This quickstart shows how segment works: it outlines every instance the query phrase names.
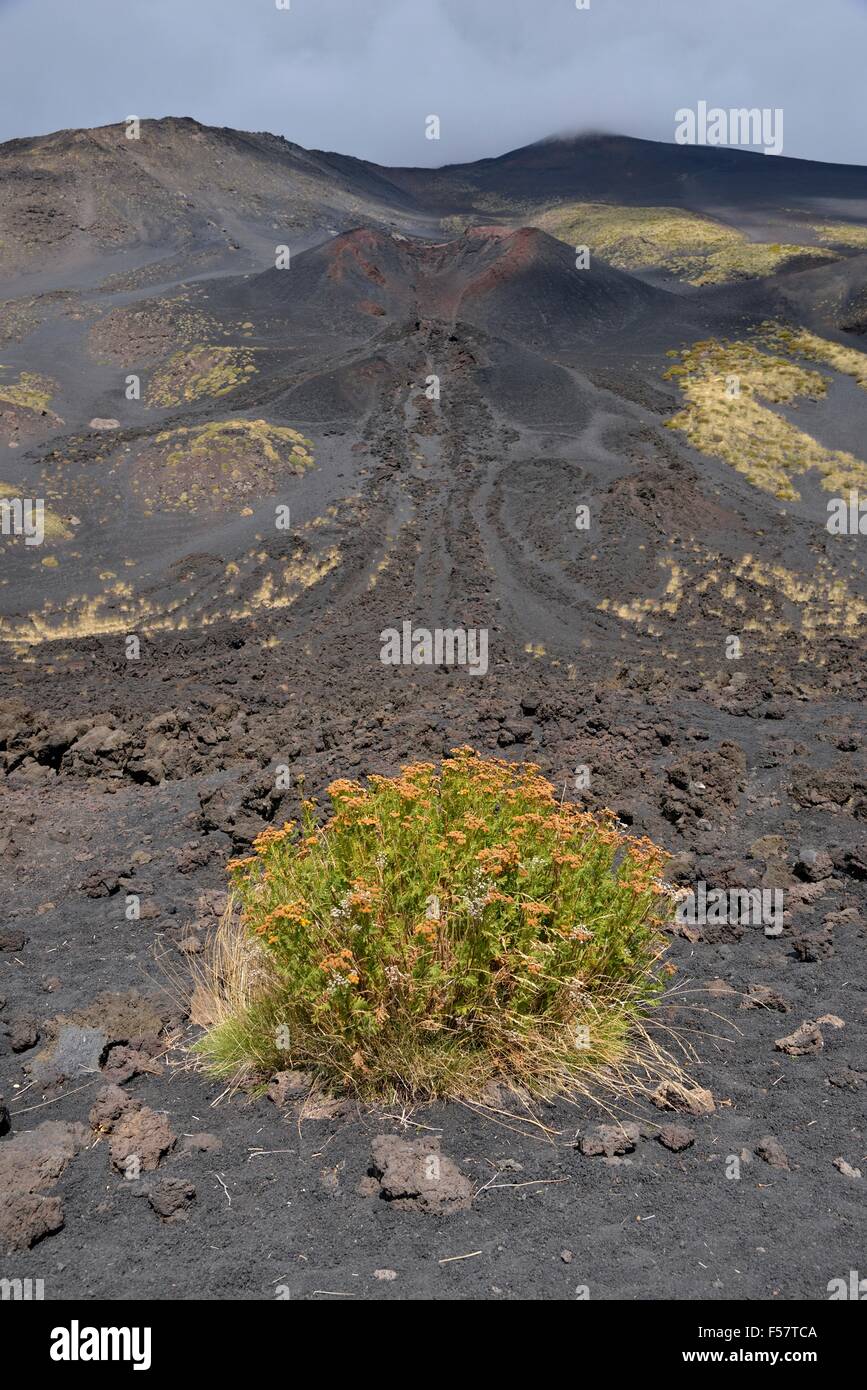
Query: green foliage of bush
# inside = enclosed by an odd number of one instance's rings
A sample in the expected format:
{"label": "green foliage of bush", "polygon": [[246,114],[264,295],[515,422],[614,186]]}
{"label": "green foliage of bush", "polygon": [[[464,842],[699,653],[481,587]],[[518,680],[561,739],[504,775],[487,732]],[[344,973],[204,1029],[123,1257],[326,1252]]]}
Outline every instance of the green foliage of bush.
{"label": "green foliage of bush", "polygon": [[665,856],[652,842],[623,834],[612,813],[595,815],[561,801],[534,765],[482,759],[470,749],[458,749],[440,766],[415,762],[395,777],[370,777],[366,786],[342,779],[328,787],[334,814],[320,826],[313,802],[304,802],[301,824],[266,830],[254,843],[254,854],[229,865],[242,929],[264,958],[258,990],[212,1029],[201,1046],[211,1065],[227,1074],[244,1066],[306,1068],[329,1086],[372,1094],[441,1095],[471,1090],[497,1075],[549,1094],[568,1085],[583,1068],[605,1065],[621,1053],[631,1024],[655,1001],[664,982],[662,925],[670,915],[669,892],[662,879]]}

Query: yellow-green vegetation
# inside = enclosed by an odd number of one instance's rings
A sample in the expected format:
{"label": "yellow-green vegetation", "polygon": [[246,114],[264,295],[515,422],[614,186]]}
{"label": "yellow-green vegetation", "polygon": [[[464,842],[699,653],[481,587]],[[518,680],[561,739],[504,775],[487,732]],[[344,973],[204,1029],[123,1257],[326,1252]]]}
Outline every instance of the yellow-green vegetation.
{"label": "yellow-green vegetation", "polygon": [[[715,652],[719,652],[719,630],[760,634],[764,649],[772,642],[782,642],[794,636],[804,646],[800,660],[824,662],[823,648],[812,640],[818,635],[859,636],[867,619],[867,601],[859,596],[823,557],[813,562],[809,574],[800,574],[778,563],[767,562],[747,553],[733,560],[694,542],[684,544],[659,558],[662,581],[656,592],[632,600],[603,599],[598,605],[600,610],[637,625],[656,638],[663,637],[666,626],[676,626],[679,631],[710,626],[714,629],[709,644]],[[691,640],[694,652],[703,645],[699,633]]]}
{"label": "yellow-green vegetation", "polygon": [[247,382],[256,371],[251,349],[196,344],[173,354],[151,377],[146,399],[148,404],[166,407],[175,406],[205,397],[217,398],[225,395]]}
{"label": "yellow-green vegetation", "polygon": [[652,842],[623,834],[611,812],[594,815],[563,801],[534,765],[483,759],[470,748],[459,748],[442,762],[405,765],[398,777],[370,776],[367,786],[341,779],[328,788],[333,814],[321,824],[313,801],[302,802],[302,821],[267,830],[255,840],[252,855],[229,864],[233,893],[209,966],[199,974],[198,1008],[213,1023],[198,1047],[209,1068],[233,1079],[268,1075],[278,1068],[303,1068],[325,1087],[385,1099],[476,1094],[493,1079],[523,1086],[539,1096],[566,1092],[625,1057],[631,1030],[657,999],[671,968],[659,964],[666,945],[659,931],[671,915],[670,891],[661,879],[666,857]]}
{"label": "yellow-green vegetation", "polygon": [[230,419],[197,426],[183,427],[158,433],[152,446],[144,451],[137,463],[134,482],[135,489],[144,495],[150,507],[195,508],[201,505],[219,507],[233,500],[262,495],[285,474],[302,472],[313,465],[312,442],[295,429],[271,424],[264,420]]}
{"label": "yellow-green vegetation", "polygon": [[828,364],[855,377],[861,387],[867,386],[867,356],[822,339],[806,331],[765,324],[754,341],[705,340],[672,354],[681,359],[664,374],[666,379],[676,380],[688,404],[667,422],[668,427],[682,431],[696,449],[726,461],[754,485],[782,500],[798,500],[800,496],[792,477],[816,468],[826,491],[838,493],[867,486],[867,463],[848,452],[829,450],[774,411],[769,405],[793,402],[798,397],[820,398],[826,394],[829,378],[792,360],[797,355]]}
{"label": "yellow-green vegetation", "polygon": [[862,249],[867,249],[867,226],[860,226],[847,223],[833,223],[814,226],[813,230],[820,236],[822,240],[831,244],[842,245]]}
{"label": "yellow-green vegetation", "polygon": [[467,214],[451,214],[440,219],[440,226],[442,231],[452,236],[459,236],[471,226],[474,225],[475,219]]}
{"label": "yellow-green vegetation", "polygon": [[663,268],[697,286],[770,275],[797,256],[808,255],[835,260],[833,253],[804,245],[750,242],[742,232],[698,214],[672,207],[632,206],[598,203],[573,203],[549,209],[532,223],[572,245],[587,245],[597,254],[619,268],[629,270]]}
{"label": "yellow-green vegetation", "polygon": [[804,329],[792,329],[786,326],[766,322],[762,329],[765,340],[771,347],[821,363],[839,372],[852,376],[861,388],[867,390],[867,353],[822,338]]}
{"label": "yellow-green vegetation", "polygon": [[[43,515],[44,539],[50,542],[62,542],[71,539],[73,534],[56,513],[46,505]],[[22,497],[23,489],[13,484],[0,481],[0,502],[11,502]]]}
{"label": "yellow-green vegetation", "polygon": [[89,350],[97,360],[142,364],[163,360],[168,352],[183,345],[212,340],[221,328],[214,318],[194,305],[190,294],[180,294],[171,299],[147,301],[110,310],[93,324],[88,335]]}
{"label": "yellow-green vegetation", "polygon": [[313,446],[310,440],[292,428],[273,425],[263,420],[236,419],[190,427],[183,427],[157,434],[157,442],[171,442],[179,447],[168,456],[168,462],[173,465],[218,454],[224,450],[234,454],[237,445],[256,444],[267,461],[277,465],[288,463],[299,470],[309,467],[313,461],[310,451]]}
{"label": "yellow-green vegetation", "polygon": [[56,383],[48,378],[32,372],[22,371],[15,382],[0,382],[0,400],[39,413],[48,410],[52,399],[57,389]]}
{"label": "yellow-green vegetation", "polygon": [[[227,566],[219,603],[214,605],[214,590],[210,582],[197,590],[195,584],[161,597],[150,584],[139,594],[128,580],[106,581],[104,589],[94,594],[70,593],[58,603],[47,598],[40,607],[19,618],[7,619],[0,613],[0,641],[23,650],[48,642],[135,631],[145,633],[200,630],[228,622],[241,623],[257,613],[290,607],[302,594],[325,580],[342,562],[337,546],[326,546],[316,553],[309,542],[317,527],[309,521],[295,529],[300,541],[287,560],[280,561],[278,570],[263,574],[256,561],[263,563],[260,550],[244,557],[244,573],[234,562]],[[254,592],[242,593],[242,582],[257,578],[262,575]]]}
{"label": "yellow-green vegetation", "polygon": [[800,257],[809,256],[814,259],[835,260],[835,254],[815,247],[793,244],[752,242],[745,239],[739,243],[718,248],[708,255],[704,268],[688,276],[689,282],[696,286],[725,283],[745,279],[759,278],[773,274]]}

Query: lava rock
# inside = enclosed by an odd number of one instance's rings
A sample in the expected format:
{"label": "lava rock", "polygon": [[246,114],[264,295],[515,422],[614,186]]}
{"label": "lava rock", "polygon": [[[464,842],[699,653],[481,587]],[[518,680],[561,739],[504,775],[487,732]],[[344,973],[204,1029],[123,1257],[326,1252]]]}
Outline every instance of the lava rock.
{"label": "lava rock", "polygon": [[599,1124],[592,1134],[582,1137],[578,1145],[580,1152],[586,1156],[600,1156],[611,1157],[618,1156],[634,1151],[641,1136],[640,1126],[631,1122],[610,1124]]}
{"label": "lava rock", "polygon": [[300,1071],[289,1070],[276,1073],[269,1084],[267,1091],[268,1097],[279,1107],[284,1106],[288,1099],[299,1096],[309,1091],[312,1079],[310,1075]]}
{"label": "lava rock", "polygon": [[166,1115],[155,1111],[143,1105],[139,1110],[126,1109],[114,1125],[110,1148],[112,1165],[119,1171],[128,1173],[132,1162],[141,1171],[152,1171],[157,1168],[161,1159],[175,1144],[176,1136],[170,1126]]}
{"label": "lava rock", "polygon": [[706,1116],[715,1112],[715,1102],[710,1090],[700,1087],[688,1087],[678,1082],[668,1081],[660,1084],[651,1096],[651,1100],[659,1109],[679,1111],[697,1116]]}
{"label": "lava rock", "polygon": [[369,1196],[378,1186],[378,1195],[397,1209],[441,1214],[468,1208],[472,1202],[473,1192],[471,1183],[459,1170],[453,1160],[441,1153],[439,1138],[405,1140],[389,1135],[379,1135],[372,1142],[372,1161],[369,1173],[374,1183],[362,1185],[361,1192]]}
{"label": "lava rock", "polygon": [[33,1062],[32,1075],[44,1085],[53,1084],[68,1079],[74,1079],[99,1071],[101,1058],[108,1041],[105,1033],[99,1029],[70,1024],[60,1026],[55,1044]]}
{"label": "lava rock", "polygon": [[794,867],[795,874],[800,878],[808,882],[815,883],[827,878],[832,874],[834,866],[830,855],[825,850],[807,849],[802,849]]}
{"label": "lava rock", "polygon": [[824,1038],[820,1027],[814,1020],[805,1020],[792,1034],[776,1040],[774,1045],[776,1050],[781,1051],[791,1056],[812,1055],[824,1048]]}
{"label": "lava rock", "polygon": [[64,1221],[63,1207],[59,1198],[51,1194],[51,1190],[68,1165],[86,1143],[87,1131],[83,1125],[59,1121],[45,1121],[34,1130],[21,1133],[0,1146],[0,1248],[14,1251],[28,1249],[38,1241],[61,1228]]}
{"label": "lava rock", "polygon": [[749,984],[739,1007],[744,1010],[757,1009],[764,1009],[772,1011],[789,1012],[792,1006],[789,1001],[770,987],[760,984]]}
{"label": "lava rock", "polygon": [[165,1223],[170,1224],[187,1221],[193,1203],[196,1199],[196,1190],[193,1184],[185,1179],[176,1177],[165,1177],[148,1189],[148,1200],[151,1207]]}
{"label": "lava rock", "polygon": [[100,1088],[95,1097],[94,1103],[89,1113],[89,1123],[94,1130],[104,1133],[111,1133],[119,1120],[128,1110],[138,1110],[142,1103],[130,1096],[116,1084],[109,1084]]}
{"label": "lava rock", "polygon": [[850,1165],[843,1157],[838,1157],[833,1160],[834,1165],[842,1175],[850,1179],[856,1180],[862,1177],[861,1170]]}
{"label": "lava rock", "polygon": [[40,1036],[38,1026],[33,1018],[24,1016],[8,1020],[6,1027],[9,1044],[13,1052],[18,1053],[28,1051],[37,1045]]}
{"label": "lava rock", "polygon": [[683,1126],[675,1125],[666,1125],[661,1128],[657,1137],[659,1142],[665,1147],[673,1152],[680,1152],[691,1146],[694,1142],[694,1137],[690,1131]]}
{"label": "lava rock", "polygon": [[788,1158],[779,1140],[774,1136],[769,1135],[762,1138],[755,1147],[755,1153],[771,1167],[786,1170],[790,1169]]}

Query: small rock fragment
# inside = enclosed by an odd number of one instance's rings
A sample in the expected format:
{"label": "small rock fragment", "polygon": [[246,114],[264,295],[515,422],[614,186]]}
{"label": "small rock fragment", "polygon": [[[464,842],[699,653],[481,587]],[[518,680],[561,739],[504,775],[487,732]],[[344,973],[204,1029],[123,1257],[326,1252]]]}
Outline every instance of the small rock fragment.
{"label": "small rock fragment", "polygon": [[803,849],[800,854],[794,868],[795,875],[808,882],[818,882],[829,877],[832,873],[834,866],[830,855],[825,850]]}
{"label": "small rock fragment", "polygon": [[741,1009],[756,1009],[760,1008],[782,1012],[789,1012],[791,1008],[789,1001],[772,988],[762,984],[749,984],[740,1006]]}
{"label": "small rock fragment", "polygon": [[18,1053],[30,1050],[38,1043],[40,1035],[35,1019],[28,1017],[17,1017],[8,1021],[7,1028],[9,1043],[13,1052]]}
{"label": "small rock fragment", "polygon": [[[389,1135],[379,1135],[372,1140],[372,1160],[370,1174],[379,1183],[379,1195],[398,1210],[446,1213],[469,1207],[473,1194],[471,1183],[459,1170],[451,1158],[441,1153],[439,1138],[402,1139]],[[364,1192],[370,1192],[369,1186],[365,1185]]]}
{"label": "small rock fragment", "polygon": [[850,1165],[843,1157],[838,1157],[833,1160],[834,1165],[842,1175],[850,1179],[858,1180],[862,1177],[861,1170]]}
{"label": "small rock fragment", "polygon": [[700,1087],[688,1087],[678,1082],[668,1081],[663,1083],[652,1093],[651,1099],[658,1108],[678,1111],[698,1116],[705,1116],[715,1112],[715,1102],[710,1090]]}
{"label": "small rock fragment", "polygon": [[867,1072],[855,1070],[847,1066],[828,1073],[826,1077],[827,1084],[836,1088],[854,1091],[861,1089],[867,1082]]}
{"label": "small rock fragment", "polygon": [[810,932],[806,932],[792,940],[792,949],[799,960],[809,963],[815,963],[829,958],[835,954],[835,950],[832,929],[825,923],[821,928]]}
{"label": "small rock fragment", "polygon": [[772,1167],[785,1170],[790,1170],[788,1158],[779,1140],[774,1136],[769,1135],[763,1137],[755,1147],[756,1154]]}
{"label": "small rock fragment", "polygon": [[61,1229],[64,1220],[62,1204],[50,1191],[69,1163],[86,1143],[88,1133],[82,1124],[59,1121],[45,1121],[35,1129],[21,1133],[0,1145],[0,1250],[26,1250],[47,1235]]}
{"label": "small rock fragment", "polygon": [[673,1152],[681,1152],[694,1143],[694,1135],[683,1126],[673,1125],[666,1125],[661,1128],[657,1136],[660,1143],[665,1147]]}
{"label": "small rock fragment", "polygon": [[578,1145],[580,1152],[586,1156],[600,1156],[613,1157],[634,1151],[641,1134],[639,1125],[629,1122],[624,1123],[606,1124],[599,1124],[592,1134],[582,1137]]}
{"label": "small rock fragment", "polygon": [[285,1105],[288,1099],[300,1095],[309,1090],[311,1083],[311,1077],[307,1074],[300,1071],[289,1070],[276,1073],[268,1086],[267,1095],[279,1108]]}
{"label": "small rock fragment", "polygon": [[177,1223],[188,1219],[190,1209],[196,1198],[196,1190],[192,1183],[183,1178],[173,1177],[163,1177],[147,1191],[149,1203],[158,1216],[166,1223]]}
{"label": "small rock fragment", "polygon": [[112,1163],[117,1170],[128,1174],[131,1170],[131,1164],[139,1171],[152,1171],[157,1168],[161,1159],[174,1145],[176,1137],[170,1126],[166,1115],[143,1106],[137,1110],[127,1109],[115,1124],[110,1147]]}
{"label": "small rock fragment", "polygon": [[805,1055],[811,1055],[821,1050],[824,1046],[824,1039],[821,1030],[816,1022],[812,1020],[805,1020],[791,1035],[775,1040],[775,1049],[792,1056]]}
{"label": "small rock fragment", "polygon": [[147,1051],[120,1044],[111,1047],[106,1056],[103,1071],[108,1080],[119,1085],[142,1074],[160,1075],[163,1070],[162,1064],[151,1057]]}
{"label": "small rock fragment", "polygon": [[109,1134],[125,1111],[139,1109],[141,1103],[128,1095],[117,1084],[110,1084],[102,1087],[97,1091],[92,1108],[89,1113],[89,1123],[94,1130]]}

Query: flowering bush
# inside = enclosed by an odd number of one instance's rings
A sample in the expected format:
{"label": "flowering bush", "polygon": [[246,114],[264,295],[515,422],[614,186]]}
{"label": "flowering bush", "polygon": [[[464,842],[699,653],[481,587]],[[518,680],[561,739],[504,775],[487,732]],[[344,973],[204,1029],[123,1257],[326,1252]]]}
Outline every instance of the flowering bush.
{"label": "flowering bush", "polygon": [[623,835],[612,812],[595,815],[559,800],[536,766],[484,759],[462,747],[437,767],[426,762],[405,766],[398,777],[370,776],[367,787],[342,779],[328,787],[334,813],[320,826],[314,802],[304,801],[301,822],[268,829],[255,840],[252,855],[229,864],[239,927],[262,951],[257,988],[206,1035],[202,1049],[216,1070],[228,1073],[242,1066],[305,1068],[330,1085],[367,1094],[439,1095],[471,1092],[495,1076],[547,1095],[568,1086],[579,1071],[609,1063],[621,1054],[630,1025],[654,1002],[666,972],[656,967],[664,945],[658,929],[670,914],[667,890],[661,879],[665,855],[648,840]]}

